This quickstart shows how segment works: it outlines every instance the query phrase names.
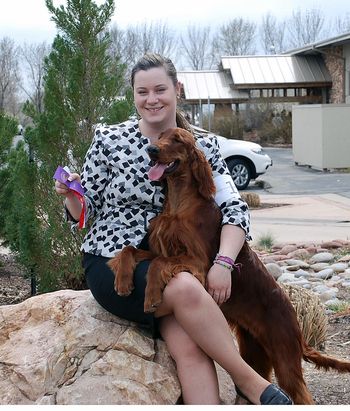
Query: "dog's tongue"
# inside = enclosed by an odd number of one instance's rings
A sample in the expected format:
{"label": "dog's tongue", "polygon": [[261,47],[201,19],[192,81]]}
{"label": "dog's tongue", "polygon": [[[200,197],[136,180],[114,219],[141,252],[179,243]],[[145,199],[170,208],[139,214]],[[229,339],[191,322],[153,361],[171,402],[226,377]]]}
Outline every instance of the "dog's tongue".
{"label": "dog's tongue", "polygon": [[152,166],[148,172],[148,177],[151,179],[149,180],[155,181],[159,180],[162,176],[167,166],[168,165],[164,164],[156,163],[153,167]]}

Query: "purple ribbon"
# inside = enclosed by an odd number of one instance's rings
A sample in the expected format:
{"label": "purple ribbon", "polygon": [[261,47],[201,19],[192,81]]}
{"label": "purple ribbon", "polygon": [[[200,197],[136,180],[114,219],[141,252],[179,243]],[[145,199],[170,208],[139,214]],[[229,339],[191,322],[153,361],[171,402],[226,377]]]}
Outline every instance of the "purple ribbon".
{"label": "purple ribbon", "polygon": [[84,195],[84,190],[80,183],[79,182],[75,180],[71,181],[67,180],[70,174],[63,168],[64,167],[58,166],[53,177],[55,179],[60,182],[64,184],[70,189],[76,192],[82,196]]}

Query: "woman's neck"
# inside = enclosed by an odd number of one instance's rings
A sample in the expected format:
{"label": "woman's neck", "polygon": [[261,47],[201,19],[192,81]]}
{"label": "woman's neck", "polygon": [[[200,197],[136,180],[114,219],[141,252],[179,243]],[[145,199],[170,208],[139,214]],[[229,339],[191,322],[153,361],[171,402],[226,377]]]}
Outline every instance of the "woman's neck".
{"label": "woman's neck", "polygon": [[142,118],[139,121],[139,128],[143,136],[148,137],[151,141],[152,142],[158,140],[159,136],[161,133],[169,128],[173,128],[177,127],[175,120],[173,124],[166,124],[162,125],[160,124],[152,126],[154,125],[147,123],[145,123]]}

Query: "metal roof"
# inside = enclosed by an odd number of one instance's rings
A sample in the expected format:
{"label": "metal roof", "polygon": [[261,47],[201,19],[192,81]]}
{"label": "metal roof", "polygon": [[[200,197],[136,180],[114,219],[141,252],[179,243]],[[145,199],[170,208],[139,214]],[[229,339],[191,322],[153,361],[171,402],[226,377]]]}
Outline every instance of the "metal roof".
{"label": "metal roof", "polygon": [[300,54],[313,53],[317,53],[317,49],[319,49],[323,47],[336,46],[340,45],[349,44],[350,42],[350,32],[346,33],[344,33],[335,37],[330,38],[320,41],[305,45],[305,46],[287,51],[283,54],[295,55]]}
{"label": "metal roof", "polygon": [[221,63],[224,70],[229,70],[232,77],[233,87],[245,89],[250,88],[274,88],[279,87],[283,88],[292,87],[318,87],[331,85],[332,81],[329,73],[322,58],[318,56],[302,56],[280,55],[274,55],[270,56],[244,56],[222,57]]}
{"label": "metal roof", "polygon": [[209,96],[211,103],[220,102],[231,102],[231,103],[248,99],[248,93],[238,90],[233,90],[229,85],[233,83],[230,74],[219,70],[208,70],[206,71],[177,71],[178,79],[183,85],[183,89],[185,96],[187,102],[202,100],[206,102]]}

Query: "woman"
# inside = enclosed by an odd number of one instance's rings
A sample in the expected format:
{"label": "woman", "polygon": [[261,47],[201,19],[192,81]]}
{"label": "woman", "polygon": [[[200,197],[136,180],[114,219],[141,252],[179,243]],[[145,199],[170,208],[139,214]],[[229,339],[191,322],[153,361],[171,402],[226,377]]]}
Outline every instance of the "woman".
{"label": "woman", "polygon": [[[226,267],[214,262],[207,276],[207,290],[188,272],[178,272],[165,288],[162,302],[154,314],[144,314],[143,309],[144,292],[146,283],[145,277],[149,263],[145,261],[137,266],[134,276],[135,289],[129,297],[119,297],[114,290],[114,276],[105,263],[122,247],[130,244],[142,248],[147,247],[147,228],[150,220],[161,211],[164,194],[161,184],[147,179],[149,161],[145,148],[157,139],[161,132],[174,127],[189,128],[189,124],[177,112],[177,99],[180,94],[180,85],[177,80],[176,71],[171,61],[155,54],[146,54],[135,64],[131,76],[135,105],[141,120],[130,120],[120,125],[98,129],[86,156],[81,180],[86,193],[87,217],[95,220],[83,241],[84,265],[87,282],[95,298],[104,308],[120,317],[137,322],[160,333],[176,363],[184,404],[220,404],[218,382],[214,361],[226,369],[241,392],[255,404],[291,404],[290,400],[279,388],[265,380],[243,361],[236,348],[229,328],[219,306],[231,296],[231,271]],[[249,239],[249,217],[246,205],[236,191],[221,198],[220,205],[223,215],[223,222],[219,253],[235,260],[246,238]],[[229,173],[219,153],[216,140],[198,135],[197,142],[205,153],[212,167],[215,181],[227,180]],[[56,181],[56,191],[65,197],[65,204],[69,218],[78,221],[81,211],[81,204],[65,186]],[[78,174],[72,174],[70,179],[79,179]]]}

